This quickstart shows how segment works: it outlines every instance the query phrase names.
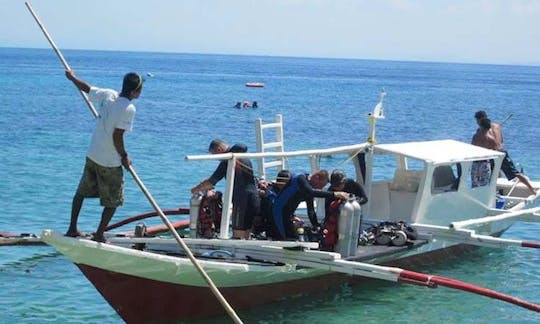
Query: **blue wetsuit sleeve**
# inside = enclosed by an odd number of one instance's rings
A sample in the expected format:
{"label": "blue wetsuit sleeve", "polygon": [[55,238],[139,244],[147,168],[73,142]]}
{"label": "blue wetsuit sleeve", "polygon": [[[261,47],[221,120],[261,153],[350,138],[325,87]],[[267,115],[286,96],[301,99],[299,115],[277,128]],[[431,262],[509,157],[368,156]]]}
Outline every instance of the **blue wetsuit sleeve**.
{"label": "blue wetsuit sleeve", "polygon": [[313,197],[326,198],[333,198],[334,196],[333,192],[314,189],[311,185],[307,180],[305,176],[302,175],[298,177],[298,182],[299,190],[303,193],[313,198]]}

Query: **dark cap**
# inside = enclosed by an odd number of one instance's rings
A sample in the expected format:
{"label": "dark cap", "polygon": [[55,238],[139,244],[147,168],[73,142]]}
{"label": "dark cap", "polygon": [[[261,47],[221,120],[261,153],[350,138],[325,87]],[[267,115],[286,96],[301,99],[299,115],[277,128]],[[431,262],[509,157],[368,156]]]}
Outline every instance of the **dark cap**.
{"label": "dark cap", "polygon": [[474,116],[476,119],[480,119],[487,118],[487,113],[485,111],[481,110],[479,111],[477,111]]}
{"label": "dark cap", "polygon": [[275,183],[278,184],[287,184],[292,176],[290,171],[288,170],[280,170],[277,175]]}
{"label": "dark cap", "polygon": [[124,75],[122,89],[122,93],[128,93],[132,91],[136,91],[140,90],[144,81],[144,80],[139,74],[134,72],[131,72]]}
{"label": "dark cap", "polygon": [[344,183],[346,177],[344,172],[340,170],[334,170],[331,175],[330,180],[331,186],[336,186],[340,185]]}
{"label": "dark cap", "polygon": [[239,143],[235,144],[227,150],[227,152],[236,153],[244,153],[248,151],[248,149],[246,145],[244,144]]}

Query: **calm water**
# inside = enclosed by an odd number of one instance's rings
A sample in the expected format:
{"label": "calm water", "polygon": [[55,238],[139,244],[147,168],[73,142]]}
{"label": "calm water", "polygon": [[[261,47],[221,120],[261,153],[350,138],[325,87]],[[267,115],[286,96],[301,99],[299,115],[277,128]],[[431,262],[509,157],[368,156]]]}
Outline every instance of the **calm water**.
{"label": "calm water", "polygon": [[[538,156],[540,67],[398,62],[381,61],[84,51],[64,51],[65,58],[80,77],[98,86],[119,89],[123,74],[131,70],[155,76],[147,78],[143,95],[136,103],[138,111],[133,132],[128,134],[126,142],[136,170],[163,209],[188,205],[189,188],[208,175],[215,166],[214,162],[197,163],[184,161],[185,154],[204,154],[211,138],[220,137],[230,142],[245,142],[254,151],[254,120],[259,117],[270,122],[278,112],[283,115],[286,149],[304,149],[356,143],[368,137],[366,115],[374,105],[383,86],[388,94],[385,100],[386,119],[378,123],[377,136],[379,142],[452,138],[469,142],[475,128],[473,113],[480,108],[486,109],[493,120],[500,121],[513,114],[505,126],[505,144],[515,162],[519,162],[531,178],[540,179],[540,160]],[[52,50],[0,49],[0,196],[2,204],[0,231],[40,233],[43,228],[50,228],[63,232],[67,229],[72,195],[77,185],[93,126],[91,114],[72,84],[65,79],[61,65]],[[332,292],[301,297],[281,303],[238,313],[246,323],[347,323],[368,322],[416,323],[421,322],[469,323],[540,322],[536,313],[487,298],[441,288],[433,290],[419,287],[372,282],[363,287],[338,287]],[[89,323],[122,323],[119,317],[73,264],[49,247],[0,247],[0,323],[80,322]],[[453,259],[420,271],[452,277],[540,303],[540,254],[536,251],[509,248],[504,250],[481,249],[462,260]],[[126,178],[126,203],[116,214],[114,221],[152,209],[129,174]],[[95,230],[101,210],[96,201],[88,201],[83,207],[79,224],[87,232]],[[539,224],[520,224],[513,226],[504,236],[538,241]],[[258,100],[260,109],[233,109],[234,102]],[[266,82],[266,88],[245,88],[245,82]]]}

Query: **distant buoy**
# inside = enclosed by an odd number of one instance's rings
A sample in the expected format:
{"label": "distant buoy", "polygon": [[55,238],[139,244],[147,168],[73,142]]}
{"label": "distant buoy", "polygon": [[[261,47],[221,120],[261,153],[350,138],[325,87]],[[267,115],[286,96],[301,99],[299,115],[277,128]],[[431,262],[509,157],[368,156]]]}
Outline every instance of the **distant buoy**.
{"label": "distant buoy", "polygon": [[260,88],[265,86],[265,84],[261,82],[248,82],[247,84],[246,82],[246,87],[256,87]]}

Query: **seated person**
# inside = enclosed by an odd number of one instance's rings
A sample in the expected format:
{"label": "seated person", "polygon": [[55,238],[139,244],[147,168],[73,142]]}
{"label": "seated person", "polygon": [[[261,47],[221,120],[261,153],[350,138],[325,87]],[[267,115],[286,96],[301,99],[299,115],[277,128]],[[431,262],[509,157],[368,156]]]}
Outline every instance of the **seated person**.
{"label": "seated person", "polygon": [[348,199],[348,194],[341,191],[330,192],[321,190],[328,182],[328,172],[325,170],[320,170],[314,173],[310,176],[305,174],[293,175],[288,170],[283,170],[278,174],[281,187],[272,204],[272,238],[277,240],[296,239],[298,238],[293,221],[295,212],[300,202],[305,201],[309,218],[312,226],[321,226],[318,222],[314,207],[313,198],[317,197],[324,198],[335,198]]}
{"label": "seated person", "polygon": [[262,180],[259,181],[258,185],[260,200],[260,214],[255,217],[253,232],[256,238],[274,237],[271,217],[272,219],[272,206],[277,196],[290,179],[290,172],[286,170],[283,170],[278,173],[277,179],[273,182]]}

